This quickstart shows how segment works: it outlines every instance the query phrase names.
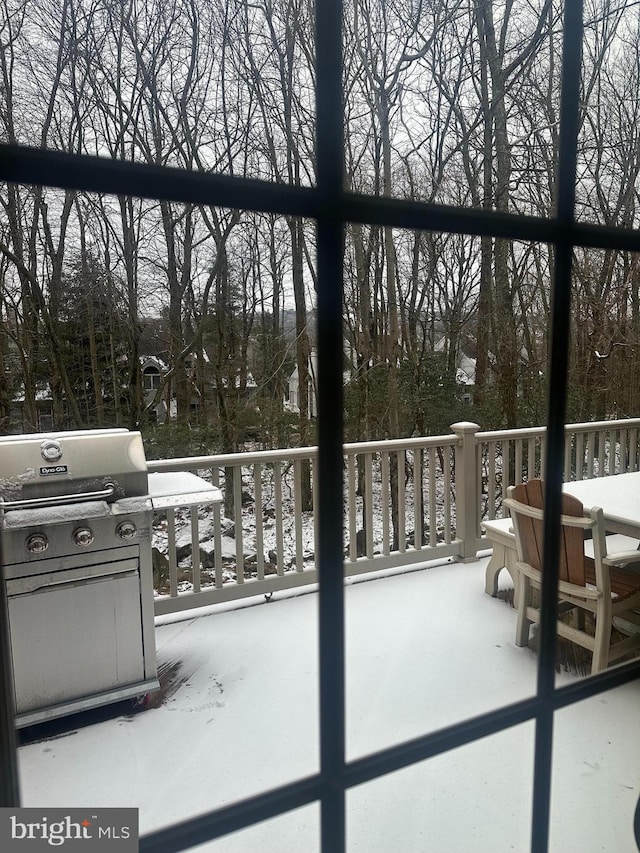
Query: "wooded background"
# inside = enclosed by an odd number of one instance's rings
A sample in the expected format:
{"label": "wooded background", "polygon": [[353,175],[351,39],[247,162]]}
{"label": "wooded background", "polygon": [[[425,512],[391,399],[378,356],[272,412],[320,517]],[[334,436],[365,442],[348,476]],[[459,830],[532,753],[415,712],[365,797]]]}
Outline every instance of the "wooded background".
{"label": "wooded background", "polygon": [[[177,429],[195,426],[191,398],[196,387],[212,404],[200,407],[196,418],[208,452],[236,450],[250,436],[265,446],[314,443],[309,376],[315,302],[314,225],[311,221],[232,210],[4,184],[0,189],[0,429],[8,429],[11,408],[19,398],[27,424],[37,422],[37,397],[46,383],[53,400],[54,426],[145,426],[155,402],[175,399]],[[309,186],[315,181],[314,5],[302,0],[2,0],[0,12],[0,138],[6,142]],[[344,7],[345,186],[349,191],[540,216],[553,214],[558,127],[562,3],[551,0],[349,0]],[[485,428],[544,423],[552,246],[437,233],[408,232],[352,223],[345,232],[344,322],[347,437],[352,440],[444,432],[459,417],[476,419]],[[576,209],[581,220],[637,228],[640,157],[640,6],[630,0],[586,0]],[[638,414],[640,321],[638,257],[619,251],[580,250],[575,252],[569,421]],[[152,401],[144,394],[139,357],[150,354],[150,332],[168,367]],[[462,352],[476,360],[470,404],[456,375]],[[300,413],[285,410],[286,382],[295,366],[299,374]],[[249,401],[245,392],[250,375],[258,386]]]}

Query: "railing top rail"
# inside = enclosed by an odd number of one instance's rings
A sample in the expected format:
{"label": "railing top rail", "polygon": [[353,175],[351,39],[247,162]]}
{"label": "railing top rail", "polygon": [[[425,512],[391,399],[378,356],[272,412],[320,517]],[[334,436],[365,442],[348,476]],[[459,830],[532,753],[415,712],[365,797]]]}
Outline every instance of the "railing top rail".
{"label": "railing top rail", "polygon": [[389,440],[381,440],[365,442],[356,442],[344,444],[343,447],[345,454],[354,453],[373,453],[429,447],[455,446],[459,441],[459,437],[454,434],[448,434],[437,436],[422,436],[409,438]]}
{"label": "railing top rail", "polygon": [[628,429],[636,427],[640,427],[640,418],[624,418],[620,419],[572,424],[565,425],[565,431],[583,432],[587,432],[595,430]]}
{"label": "railing top rail", "polygon": [[538,437],[546,433],[546,426],[536,427],[514,429],[510,429],[490,431],[478,431],[476,435],[477,442],[504,441]]}
{"label": "railing top rail", "polygon": [[[583,433],[608,430],[640,428],[640,418],[626,418],[622,419],[566,424],[564,433]],[[526,428],[491,431],[480,431],[475,434],[478,441],[496,441],[522,439],[540,436],[546,434],[546,426],[540,426]]]}
{"label": "railing top rail", "polygon": [[259,463],[317,458],[318,447],[297,447],[262,451],[242,452],[155,460],[149,460],[147,468],[150,472],[166,470],[205,468],[220,466],[248,465]]}
{"label": "railing top rail", "polygon": [[[172,470],[187,470],[226,466],[249,465],[259,463],[267,464],[277,461],[290,461],[298,459],[316,459],[318,454],[317,446],[304,447],[224,454],[215,454],[207,456],[198,456],[156,460],[148,460],[148,471],[153,472]],[[418,437],[403,439],[348,443],[343,445],[344,454],[388,452],[418,448],[432,447],[455,446],[459,436],[451,435]]]}

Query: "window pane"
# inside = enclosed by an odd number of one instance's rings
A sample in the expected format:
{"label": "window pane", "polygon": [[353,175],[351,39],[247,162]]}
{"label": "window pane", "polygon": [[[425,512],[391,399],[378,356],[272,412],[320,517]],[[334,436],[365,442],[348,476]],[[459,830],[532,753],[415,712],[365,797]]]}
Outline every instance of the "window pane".
{"label": "window pane", "polygon": [[[570,342],[570,363],[567,422],[575,422],[636,416],[640,410],[640,385],[638,381],[637,350],[640,343],[640,255],[621,250],[601,250],[578,247],[574,250]],[[635,453],[628,443],[615,445],[615,436],[609,452],[604,446],[602,463],[606,472],[612,473],[640,467]],[[583,476],[591,475],[585,467]]]}
{"label": "window pane", "polygon": [[[6,376],[0,391],[0,429],[9,432],[32,432],[38,429],[143,425],[148,458],[309,446],[315,443],[317,356],[315,349],[315,232],[310,221],[200,206],[13,185],[4,191],[6,237],[0,311],[0,353]],[[310,510],[309,459],[300,461],[306,492],[304,511]],[[148,419],[171,430],[145,430]],[[21,227],[29,221],[29,240]]]}
{"label": "window pane", "polygon": [[313,6],[305,2],[286,3],[191,2],[176,0],[169,5],[153,0],[135,4],[117,4],[102,8],[86,2],[62,5],[52,0],[37,5],[10,2],[2,7],[0,26],[7,52],[2,91],[2,140],[76,153],[83,153],[153,164],[234,174],[307,185],[314,181],[314,44]]}
{"label": "window pane", "polygon": [[[535,657],[517,648],[513,582],[505,566],[515,569],[515,541],[503,503],[508,486],[543,475],[550,275],[554,252],[548,245],[351,225],[347,231],[344,298],[345,336],[345,415],[347,438],[345,469],[347,575],[359,576],[378,569],[421,572],[347,590],[349,754],[360,754],[528,696],[535,690]],[[484,555],[473,564],[453,565],[455,558],[468,561],[486,548],[494,548],[490,565]],[[465,704],[456,701],[458,684],[467,684]],[[486,538],[479,538],[486,522],[496,529]],[[501,677],[513,665],[514,671],[506,680]],[[499,594],[496,602],[482,593]],[[375,682],[375,701],[369,697]]]}
{"label": "window pane", "polygon": [[640,758],[640,741],[637,724],[637,710],[640,697],[640,684],[636,682],[601,694],[555,712],[554,733],[550,839],[549,850],[574,849],[636,850],[633,833],[633,822],[639,794],[637,769]]}
{"label": "window pane", "polygon": [[[436,850],[448,853],[464,850],[484,851],[529,849],[531,815],[534,727],[531,723],[515,727],[352,789],[348,792],[347,827],[348,850],[387,853],[421,853],[425,850]],[[565,844],[556,849],[573,849]]]}
{"label": "window pane", "polygon": [[[7,380],[0,390],[4,429],[30,433],[47,422],[49,429],[139,427],[149,468],[197,472],[222,491],[221,504],[162,510],[153,515],[151,551],[160,691],[151,695],[149,709],[136,715],[119,705],[96,716],[62,719],[52,731],[76,736],[54,738],[49,728],[25,733],[21,755],[25,801],[33,803],[126,802],[141,808],[141,825],[147,830],[310,774],[318,769],[316,595],[302,595],[296,600],[272,601],[316,582],[314,502],[316,456],[314,232],[310,222],[213,208],[11,185],[4,192],[8,251],[4,253],[1,302],[0,350]],[[194,778],[194,789],[160,781],[168,800],[158,807],[157,780],[172,780],[178,765]],[[50,748],[58,759],[46,768],[38,763],[51,757]],[[104,562],[117,559],[109,541]],[[49,509],[46,524],[57,522],[56,509]],[[30,221],[29,240],[18,224]],[[296,384],[295,405],[285,395]],[[99,649],[85,650],[99,661]]]}
{"label": "window pane", "polygon": [[368,193],[546,216],[551,214],[557,145],[561,35],[557,5],[537,2],[493,3],[423,2],[352,0],[345,7],[345,53],[347,149],[347,182],[350,189]]}
{"label": "window pane", "polygon": [[486,558],[462,566],[447,561],[412,573],[352,586],[347,591],[347,750],[349,757],[363,755],[530,696],[535,688],[536,658],[515,647],[515,613],[505,600],[493,600],[484,595],[484,573],[487,563]]}
{"label": "window pane", "polygon": [[139,807],[142,834],[318,771],[316,596],[308,595],[289,600],[270,602],[237,610],[221,609],[200,618],[176,616],[155,628],[161,690],[149,696],[149,707],[136,713],[118,705],[22,730],[19,763],[23,805],[35,807],[89,805]]}
{"label": "window pane", "polygon": [[581,124],[578,149],[576,216],[586,221],[632,228],[638,226],[637,204],[638,172],[640,167],[638,138],[639,116],[638,90],[640,86],[640,32],[637,13],[632,3],[616,4],[586,2],[582,65]]}

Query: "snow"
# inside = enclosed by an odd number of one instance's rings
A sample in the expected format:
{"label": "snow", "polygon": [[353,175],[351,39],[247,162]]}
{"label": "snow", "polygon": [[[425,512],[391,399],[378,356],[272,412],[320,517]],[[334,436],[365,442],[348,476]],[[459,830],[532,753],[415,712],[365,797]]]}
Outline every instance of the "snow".
{"label": "snow", "polygon": [[86,501],[79,503],[73,503],[58,505],[46,508],[11,510],[3,515],[2,527],[7,530],[11,529],[20,530],[25,527],[53,525],[79,520],[103,517],[109,513],[109,507],[105,501]]}
{"label": "snow", "polygon": [[148,478],[149,494],[155,509],[220,502],[223,498],[219,489],[191,472],[179,471],[175,472],[149,473]]}
{"label": "snow", "polygon": [[[232,605],[220,605],[157,619],[157,653],[163,691],[139,714],[117,706],[24,732],[18,760],[24,806],[138,806],[143,833],[318,771],[317,594],[299,591]],[[536,678],[536,655],[514,645],[515,613],[505,601],[484,595],[485,558],[468,564],[448,563],[346,586],[347,748],[349,760],[534,694]],[[529,722],[348,791],[347,848],[354,853],[402,853],[528,850],[534,725]],[[631,822],[640,791],[640,727],[636,724],[640,684],[633,683],[562,710],[556,716],[550,850],[571,853],[596,850],[635,851]],[[319,849],[319,808],[314,804],[196,849],[226,853],[310,853]],[[562,672],[557,683],[566,684],[578,676]]]}

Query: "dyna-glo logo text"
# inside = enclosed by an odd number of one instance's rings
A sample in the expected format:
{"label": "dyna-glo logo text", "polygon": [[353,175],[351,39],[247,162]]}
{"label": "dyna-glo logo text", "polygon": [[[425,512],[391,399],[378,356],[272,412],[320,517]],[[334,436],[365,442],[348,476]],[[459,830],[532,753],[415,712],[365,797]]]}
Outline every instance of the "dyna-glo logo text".
{"label": "dyna-glo logo text", "polygon": [[88,813],[77,809],[64,810],[58,809],[4,809],[0,810],[0,850],[19,851],[32,851],[62,848],[71,851],[118,851],[122,853],[135,853],[138,849],[138,809],[97,809]]}
{"label": "dyna-glo logo text", "polygon": [[39,470],[41,476],[54,475],[59,474],[63,474],[68,473],[68,465],[53,465],[51,466],[41,466]]}

